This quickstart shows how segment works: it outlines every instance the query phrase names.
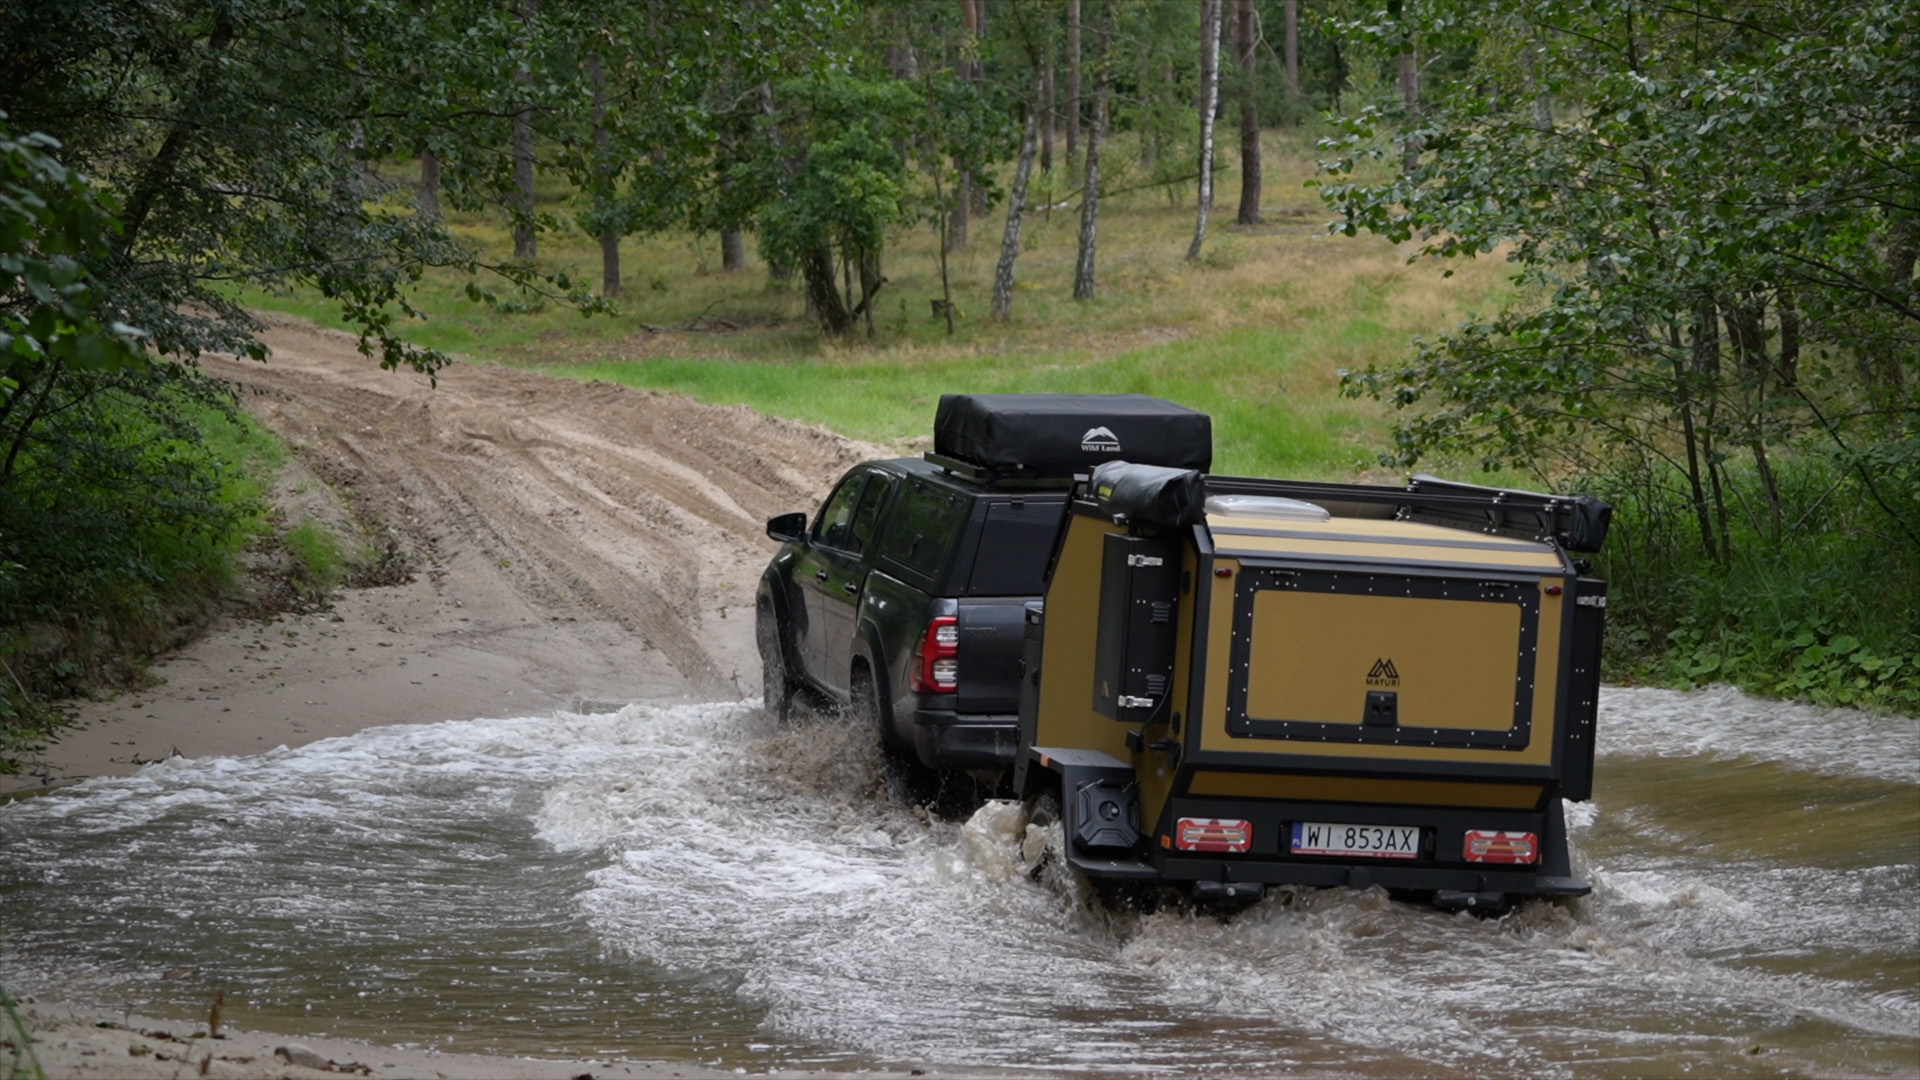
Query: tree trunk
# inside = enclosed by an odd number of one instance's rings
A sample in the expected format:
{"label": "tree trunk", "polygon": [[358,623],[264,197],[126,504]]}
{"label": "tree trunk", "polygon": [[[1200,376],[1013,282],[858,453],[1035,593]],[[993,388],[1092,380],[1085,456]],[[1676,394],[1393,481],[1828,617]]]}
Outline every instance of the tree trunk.
{"label": "tree trunk", "polygon": [[877,295],[887,281],[881,271],[881,257],[878,250],[861,254],[856,268],[861,289],[861,299],[852,314],[863,319],[867,338],[871,340],[875,337],[874,316]]}
{"label": "tree trunk", "polygon": [[[531,101],[515,103],[512,124],[511,144],[513,165],[512,172],[516,195],[516,212],[514,226],[514,256],[516,260],[529,261],[537,259],[537,235],[533,226],[534,204],[534,156]],[[537,0],[520,0],[519,11],[523,24],[530,23],[537,9]],[[515,72],[514,81],[524,87],[531,84],[531,72],[521,68]]]}
{"label": "tree trunk", "polygon": [[[974,183],[966,162],[956,157],[955,164],[959,174],[947,235],[948,250],[957,250],[967,245],[970,210],[974,201]],[[979,10],[972,0],[958,0],[969,41],[976,49],[979,37]],[[955,73],[958,78],[978,83],[974,62],[969,59],[969,49],[963,48],[955,52]]]}
{"label": "tree trunk", "polygon": [[852,329],[855,319],[847,307],[836,280],[831,253],[821,248],[806,253],[801,260],[801,270],[809,307],[825,332],[832,336],[842,336]]}
{"label": "tree trunk", "polygon": [[1780,343],[1776,368],[1778,378],[1784,387],[1791,389],[1797,386],[1801,335],[1801,328],[1797,309],[1789,295],[1783,292],[1778,298]]}
{"label": "tree trunk", "polygon": [[1521,57],[1522,66],[1526,81],[1534,88],[1530,120],[1533,128],[1543,134],[1552,132],[1554,124],[1551,95],[1542,87],[1537,71],[1541,47],[1534,45],[1522,50]]}
{"label": "tree trunk", "polygon": [[1078,151],[1081,133],[1081,0],[1067,0],[1067,123],[1065,137],[1066,155],[1070,163]]}
{"label": "tree trunk", "polygon": [[1082,196],[1082,211],[1073,295],[1076,300],[1093,300],[1097,294],[1096,276],[1097,222],[1100,193],[1099,156],[1107,118],[1109,86],[1108,58],[1113,17],[1110,0],[1103,7],[1098,42],[1098,68],[1092,120],[1088,128]]}
{"label": "tree trunk", "polygon": [[1234,0],[1236,11],[1236,57],[1242,78],[1240,112],[1242,186],[1237,222],[1242,225],[1255,225],[1261,223],[1260,208],[1262,182],[1260,132],[1257,98],[1257,55],[1255,49],[1258,31],[1254,0]]}
{"label": "tree trunk", "polygon": [[601,56],[596,52],[588,54],[586,68],[592,90],[592,137],[594,146],[596,179],[604,188],[598,193],[602,216],[598,236],[602,254],[603,274],[602,296],[611,300],[621,294],[620,233],[610,222],[608,212],[613,195],[608,150],[611,136],[605,126],[606,99]]}
{"label": "tree trunk", "polygon": [[421,152],[420,161],[420,176],[416,204],[419,213],[427,217],[438,218],[440,213],[441,162],[437,154],[429,150]]}
{"label": "tree trunk", "polygon": [[[934,218],[939,231],[939,263],[942,298],[937,304],[936,312],[944,318],[948,338],[955,334],[955,316],[949,270],[948,247],[946,241],[947,217],[936,213]],[[940,204],[945,196],[942,186],[939,170],[935,169],[932,173],[936,206]]]}
{"label": "tree trunk", "polygon": [[1284,50],[1283,63],[1285,88],[1290,101],[1297,102],[1301,94],[1299,70],[1298,0],[1284,0]]}
{"label": "tree trunk", "polygon": [[733,273],[744,269],[745,265],[743,234],[737,230],[722,230],[720,238],[721,242],[723,271]]}
{"label": "tree trunk", "polygon": [[1055,77],[1053,60],[1049,58],[1045,61],[1042,71],[1043,101],[1039,163],[1042,173],[1050,173],[1052,166],[1053,150],[1056,134],[1057,103],[1055,93]]}
{"label": "tree trunk", "polygon": [[223,7],[216,10],[201,69],[195,81],[192,97],[180,104],[167,136],[153,156],[143,168],[126,201],[120,217],[121,228],[114,246],[115,257],[125,257],[132,252],[147,219],[165,189],[171,184],[180,159],[200,124],[198,113],[205,109],[218,80],[222,55],[234,40],[236,30],[230,9]]}
{"label": "tree trunk", "polygon": [[1195,233],[1187,255],[1187,261],[1197,261],[1203,249],[1213,196],[1213,160],[1214,122],[1218,96],[1219,25],[1221,0],[1202,0],[1202,34],[1200,109],[1201,117],[1198,208]]}
{"label": "tree trunk", "polygon": [[1692,373],[1694,377],[1693,396],[1701,404],[1698,418],[1701,455],[1706,465],[1718,538],[1717,561],[1725,562],[1730,554],[1723,463],[1719,446],[1722,373],[1717,301],[1710,295],[1697,304],[1692,327]]}
{"label": "tree trunk", "polygon": [[1402,167],[1403,174],[1411,174],[1418,166],[1421,144],[1412,129],[1417,126],[1419,115],[1419,62],[1417,50],[1410,50],[1399,57],[1399,85],[1404,105]]}
{"label": "tree trunk", "polygon": [[1341,48],[1340,39],[1336,36],[1330,36],[1328,40],[1331,60],[1330,96],[1334,112],[1341,111],[1341,97],[1346,84],[1347,62]]}
{"label": "tree trunk", "polygon": [[1232,16],[1228,9],[1231,0],[1214,0],[1215,44],[1215,75],[1216,85],[1214,119],[1217,126],[1227,118],[1227,103],[1224,96],[1217,88],[1221,73],[1220,65],[1222,56],[1230,58],[1232,54],[1231,36],[1232,32]]}
{"label": "tree trunk", "polygon": [[1022,145],[1010,194],[1001,251],[994,281],[991,302],[991,316],[998,321],[1007,321],[1011,316],[1016,261],[1020,252],[1022,224],[1028,185],[1035,157],[1041,100],[1037,88],[1025,119]]}
{"label": "tree trunk", "polygon": [[[1710,559],[1716,559],[1718,548],[1701,473],[1700,445],[1689,388],[1690,372],[1687,365],[1677,362],[1672,365],[1676,401],[1681,422],[1686,453],[1690,500],[1704,550]],[[1669,344],[1676,353],[1681,347],[1681,335],[1678,325],[1670,321],[1668,325]]]}

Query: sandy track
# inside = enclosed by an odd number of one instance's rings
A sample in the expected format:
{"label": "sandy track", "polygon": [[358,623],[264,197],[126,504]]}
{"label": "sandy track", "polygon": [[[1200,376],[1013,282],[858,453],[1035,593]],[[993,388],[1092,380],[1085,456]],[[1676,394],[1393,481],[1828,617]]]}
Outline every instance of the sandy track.
{"label": "sandy track", "polygon": [[346,590],[331,611],[259,621],[229,619],[153,669],[163,685],[78,708],[79,727],[64,734],[31,776],[0,778],[0,792],[128,771],[160,756],[251,753],[387,723],[518,715],[600,701],[733,699],[758,692],[758,663],[752,635],[753,588],[774,546],[763,534],[767,517],[815,506],[845,467],[883,451],[808,425],[766,417],[746,407],[711,407],[677,396],[555,378],[520,369],[462,364],[443,371],[436,386],[416,374],[381,371],[345,334],[278,319],[264,338],[274,351],[269,363],[208,357],[204,370],[235,385],[246,406],[294,449],[292,503],[349,507],[376,546],[398,548],[414,576],[406,585]]}
{"label": "sandy track", "polygon": [[334,487],[350,489],[363,514],[400,530],[438,574],[460,572],[469,589],[486,581],[526,606],[551,617],[612,621],[633,636],[630,648],[655,652],[681,686],[661,685],[660,694],[726,698],[748,693],[752,683],[751,590],[768,552],[763,522],[777,512],[815,505],[834,476],[875,449],[810,426],[769,418],[744,407],[715,408],[680,397],[552,378],[517,369],[464,365],[443,372],[436,387],[419,377],[378,370],[345,334],[284,322],[265,336],[275,355],[269,363],[211,360],[206,370],[239,386],[255,413],[298,448],[299,455]]}

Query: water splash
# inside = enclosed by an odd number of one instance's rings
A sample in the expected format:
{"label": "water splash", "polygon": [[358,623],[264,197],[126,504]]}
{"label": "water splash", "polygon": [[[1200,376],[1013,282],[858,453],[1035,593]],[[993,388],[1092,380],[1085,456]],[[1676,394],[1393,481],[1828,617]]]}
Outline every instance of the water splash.
{"label": "water splash", "polygon": [[[1121,1072],[1570,1075],[1769,1069],[1792,1072],[1882,1068],[1920,1053],[1920,947],[1907,905],[1920,881],[1920,828],[1899,801],[1920,754],[1883,720],[1787,709],[1786,718],[1700,707],[1722,699],[1613,691],[1603,717],[1602,802],[1573,808],[1569,832],[1597,887],[1587,902],[1526,905],[1502,920],[1440,915],[1369,892],[1282,890],[1228,923],[1178,907],[1148,914],[1091,912],[1031,880],[1020,808],[996,802],[959,824],[886,802],[877,754],[864,734],[831,719],[781,727],[747,702],[387,728],[244,759],[177,760],[0,809],[0,889],[9,973],[53,966],[82,973],[82,992],[164,1005],[184,984],[228,986],[260,1026],[520,1053],[661,1055],[748,1067],[932,1063]],[[1658,762],[1792,759],[1793,733],[1850,719],[1881,755],[1873,779],[1796,787],[1796,799],[1852,798],[1844,808],[1907,840],[1843,866],[1813,865],[1786,848],[1758,858],[1732,839],[1701,846]]]}

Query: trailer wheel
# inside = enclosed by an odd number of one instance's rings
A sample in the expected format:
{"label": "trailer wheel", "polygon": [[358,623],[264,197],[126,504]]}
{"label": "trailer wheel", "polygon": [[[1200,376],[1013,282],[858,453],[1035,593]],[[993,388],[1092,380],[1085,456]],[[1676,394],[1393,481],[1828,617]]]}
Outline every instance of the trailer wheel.
{"label": "trailer wheel", "polygon": [[1096,894],[1092,881],[1068,863],[1066,823],[1056,781],[1050,780],[1045,788],[1026,802],[1027,825],[1022,844],[1022,859],[1028,878],[1064,899],[1074,908],[1089,906]]}

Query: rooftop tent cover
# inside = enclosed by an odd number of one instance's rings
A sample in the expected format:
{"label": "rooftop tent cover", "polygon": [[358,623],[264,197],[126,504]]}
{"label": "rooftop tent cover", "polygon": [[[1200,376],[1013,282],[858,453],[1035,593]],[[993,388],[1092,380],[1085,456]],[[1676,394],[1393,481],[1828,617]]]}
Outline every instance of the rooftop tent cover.
{"label": "rooftop tent cover", "polygon": [[997,470],[1023,469],[1039,476],[1068,477],[1115,459],[1206,472],[1211,468],[1211,421],[1209,415],[1148,395],[1000,394],[947,394],[941,398],[935,421],[935,453]]}

